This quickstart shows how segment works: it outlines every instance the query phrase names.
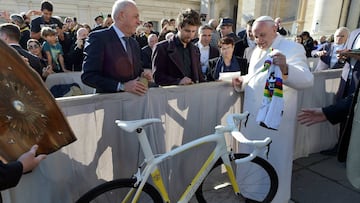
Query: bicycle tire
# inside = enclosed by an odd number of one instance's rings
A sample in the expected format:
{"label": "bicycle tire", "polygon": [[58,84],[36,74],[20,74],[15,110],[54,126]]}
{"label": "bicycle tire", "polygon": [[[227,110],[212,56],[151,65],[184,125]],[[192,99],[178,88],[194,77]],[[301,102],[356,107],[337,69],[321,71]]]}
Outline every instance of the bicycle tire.
{"label": "bicycle tire", "polygon": [[[120,202],[113,199],[119,199],[119,196],[121,196],[121,201],[125,195],[129,190],[133,188],[138,188],[134,186],[136,179],[116,179],[118,180],[113,180],[102,184],[97,186],[86,193],[75,202],[80,203],[99,202],[103,203],[108,202]],[[145,184],[142,190],[141,199],[137,202],[142,203],[151,203],[151,201],[154,203],[163,203],[163,199],[159,193],[151,184],[145,183]],[[124,191],[119,191],[124,189]]]}
{"label": "bicycle tire", "polygon": [[[222,159],[218,160],[196,192],[196,198],[199,203],[209,203],[212,196],[216,196],[217,202],[221,196],[224,196],[222,203],[231,202],[254,202],[267,203],[271,202],[276,194],[278,187],[278,177],[276,172],[272,165],[265,160],[259,157],[255,157],[250,163],[255,164],[259,171],[260,169],[267,174],[267,178],[268,183],[266,187],[269,187],[268,192],[264,194],[262,200],[253,201],[251,197],[243,197],[247,195],[235,195],[232,187],[230,183],[218,182],[224,180],[229,181],[226,173],[221,174],[220,168],[223,163]],[[233,160],[238,159],[243,158],[249,155],[244,153],[238,153],[234,155],[235,159],[230,158],[234,170],[235,161]],[[225,187],[220,190],[216,192],[214,188],[215,185],[229,186],[230,187]],[[242,189],[241,183],[238,182],[240,189],[240,193],[244,192]],[[205,195],[210,193],[210,196]],[[218,177],[214,177],[215,174]],[[214,180],[207,180],[212,179]]]}

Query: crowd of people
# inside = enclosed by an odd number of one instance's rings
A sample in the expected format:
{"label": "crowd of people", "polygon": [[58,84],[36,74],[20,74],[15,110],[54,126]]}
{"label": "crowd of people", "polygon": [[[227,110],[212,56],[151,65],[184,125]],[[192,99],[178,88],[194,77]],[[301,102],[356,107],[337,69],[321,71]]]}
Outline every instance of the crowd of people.
{"label": "crowd of people", "polygon": [[[268,159],[279,175],[279,188],[274,202],[286,203],[290,198],[293,144],[295,135],[296,113],[296,90],[313,86],[313,76],[309,69],[306,57],[320,57],[321,62],[315,70],[319,71],[334,68],[343,68],[344,72],[337,100],[350,109],[348,100],[353,101],[354,93],[358,91],[359,70],[359,58],[353,55],[345,54],[344,50],[360,48],[359,30],[351,33],[345,26],[336,30],[332,41],[324,41],[317,45],[306,30],[296,37],[295,41],[285,38],[289,33],[281,25],[281,19],[264,16],[249,20],[244,30],[235,34],[233,19],[225,17],[220,20],[212,19],[204,24],[200,19],[199,13],[192,9],[183,9],[175,19],[162,19],[160,33],[154,29],[152,21],[140,21],[140,13],[135,2],[130,0],[118,0],[113,4],[112,13],[105,18],[101,15],[95,18],[96,27],[92,28],[86,24],[79,24],[75,18],[65,17],[64,21],[52,15],[53,5],[48,0],[41,3],[41,12],[31,11],[24,15],[16,14],[9,15],[8,22],[0,25],[0,38],[16,49],[45,80],[47,76],[58,72],[83,71],[81,78],[84,83],[96,89],[96,93],[130,92],[141,96],[147,93],[149,86],[185,85],[220,80],[219,75],[223,72],[241,72],[231,81],[236,91],[245,91],[243,110],[251,112],[247,126],[242,126],[241,130],[245,136],[252,135],[251,139],[261,139],[269,135],[274,142]],[[333,123],[345,121],[345,117],[330,119],[328,108],[304,109],[298,118],[301,123],[310,125],[328,119]],[[31,20],[32,14],[40,16]],[[248,151],[244,145],[240,150]]]}

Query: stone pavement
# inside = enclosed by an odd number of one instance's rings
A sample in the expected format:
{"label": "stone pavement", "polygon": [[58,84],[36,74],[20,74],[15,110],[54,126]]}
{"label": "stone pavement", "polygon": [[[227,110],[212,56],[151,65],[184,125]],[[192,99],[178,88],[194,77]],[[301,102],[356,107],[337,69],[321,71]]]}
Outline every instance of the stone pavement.
{"label": "stone pavement", "polygon": [[351,186],[346,176],[346,172],[345,163],[339,163],[335,157],[331,156],[325,156],[318,153],[317,154],[313,154],[308,157],[295,160],[293,165],[292,186],[292,201],[295,203],[360,203],[360,191]]}
{"label": "stone pavement", "polygon": [[[292,183],[292,188],[291,201],[288,203],[360,203],[360,191],[351,186],[346,176],[346,172],[345,163],[339,163],[335,156],[326,156],[316,153],[304,158],[296,159],[293,164]],[[214,194],[211,203],[239,203],[239,200],[236,201],[232,200],[233,194],[232,188],[229,185],[228,191],[223,192],[223,195],[217,196],[220,194]],[[219,180],[227,180],[227,177],[222,176],[217,178]],[[197,203],[194,197],[190,203]],[[224,200],[224,196],[230,197]],[[244,203],[245,202],[240,200],[240,203]]]}

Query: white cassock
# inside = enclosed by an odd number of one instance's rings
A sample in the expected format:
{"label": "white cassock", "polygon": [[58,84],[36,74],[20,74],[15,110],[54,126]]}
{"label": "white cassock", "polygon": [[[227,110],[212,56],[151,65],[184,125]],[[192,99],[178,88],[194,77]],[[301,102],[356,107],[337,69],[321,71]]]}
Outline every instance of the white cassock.
{"label": "white cassock", "polygon": [[[284,112],[280,124],[279,130],[270,130],[260,126],[255,120],[262,101],[265,83],[266,81],[267,71],[255,74],[255,72],[262,68],[265,60],[268,56],[269,50],[262,50],[257,47],[253,51],[250,62],[248,75],[244,76],[244,105],[243,110],[251,112],[246,127],[242,124],[241,131],[248,139],[263,139],[269,136],[273,141],[271,145],[268,160],[275,169],[279,178],[279,187],[273,203],[286,203],[290,200],[292,167],[294,144],[295,129],[297,109],[297,89],[301,89],[313,86],[313,75],[309,70],[303,46],[292,41],[286,39],[278,35],[273,42],[271,46],[273,49],[278,50],[285,55],[289,70],[287,80],[283,79]],[[237,169],[237,177],[241,179],[242,173],[246,174],[246,164],[241,164]],[[252,152],[246,145],[240,144],[240,152]],[[255,197],[247,197],[250,198],[257,198]]]}

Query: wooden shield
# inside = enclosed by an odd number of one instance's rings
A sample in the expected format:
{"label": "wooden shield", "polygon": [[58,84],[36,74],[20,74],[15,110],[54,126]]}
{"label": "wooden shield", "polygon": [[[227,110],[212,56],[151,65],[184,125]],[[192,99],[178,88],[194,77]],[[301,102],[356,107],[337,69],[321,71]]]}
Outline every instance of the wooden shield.
{"label": "wooden shield", "polygon": [[36,154],[48,154],[54,152],[62,147],[75,141],[76,139],[66,119],[62,113],[55,100],[45,86],[41,78],[30,66],[26,64],[22,57],[12,48],[0,40],[0,158],[5,162],[16,160],[21,154],[27,151],[35,144],[40,145]]}

